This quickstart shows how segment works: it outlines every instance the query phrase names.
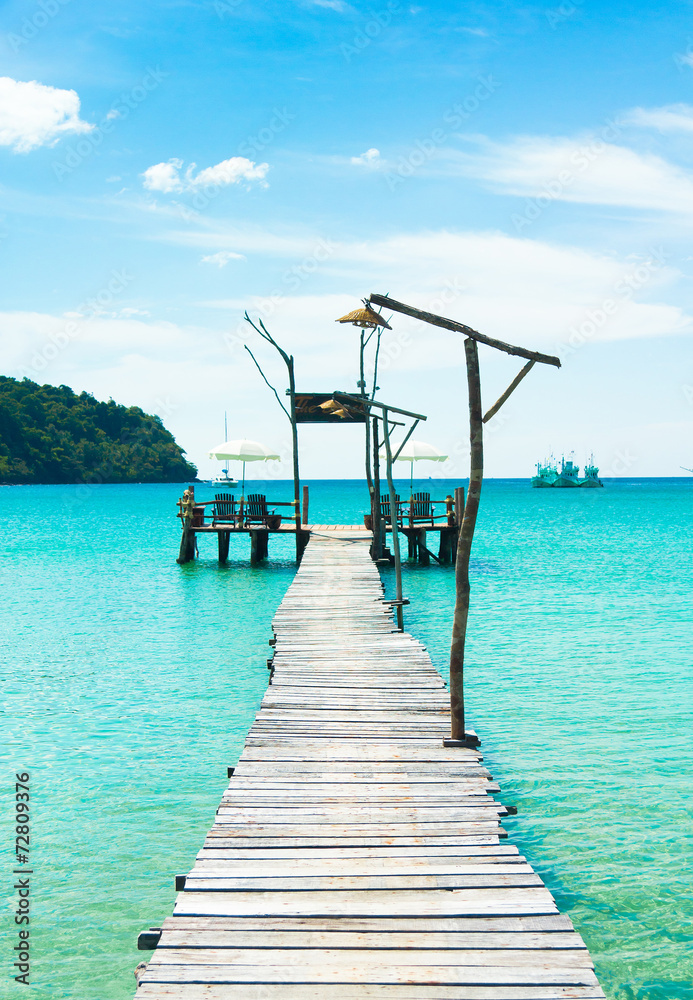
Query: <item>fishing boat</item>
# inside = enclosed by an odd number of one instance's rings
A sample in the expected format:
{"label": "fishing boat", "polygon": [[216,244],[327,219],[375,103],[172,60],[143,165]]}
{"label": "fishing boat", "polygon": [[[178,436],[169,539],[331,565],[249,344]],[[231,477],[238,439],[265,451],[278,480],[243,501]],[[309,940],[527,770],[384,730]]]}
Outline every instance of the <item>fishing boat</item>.
{"label": "fishing boat", "polygon": [[591,454],[589,462],[585,467],[583,479],[579,475],[579,466],[574,464],[572,458],[567,460],[562,455],[560,469],[559,471],[555,459],[545,459],[543,463],[537,463],[536,474],[532,477],[531,484],[533,488],[596,488],[603,487],[603,483],[599,478],[599,469],[594,463],[594,456]]}
{"label": "fishing boat", "polygon": [[603,487],[603,483],[599,478],[599,470],[594,463],[594,455],[591,453],[589,463],[585,465],[584,474],[584,478],[579,481],[579,486],[586,488],[596,488]]}
{"label": "fishing boat", "polygon": [[536,469],[537,469],[536,475],[532,479],[532,487],[537,488],[545,488],[552,487],[558,475],[555,462],[546,458],[543,463],[537,463]]}
{"label": "fishing boat", "polygon": [[561,462],[561,468],[555,481],[552,486],[556,488],[575,488],[580,485],[578,480],[579,472],[579,466],[576,466],[570,458],[567,462],[563,456]]}

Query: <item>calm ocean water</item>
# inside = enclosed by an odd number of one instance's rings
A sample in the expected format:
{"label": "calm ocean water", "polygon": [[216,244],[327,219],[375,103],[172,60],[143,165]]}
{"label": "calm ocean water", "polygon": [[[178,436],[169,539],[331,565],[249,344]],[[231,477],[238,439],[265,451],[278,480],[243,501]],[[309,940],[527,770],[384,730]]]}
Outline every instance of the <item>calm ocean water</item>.
{"label": "calm ocean water", "polygon": [[[124,1000],[133,996],[137,932],[169,916],[174,899],[173,876],[191,867],[266,686],[270,619],[294,574],[290,541],[270,539],[270,563],[250,569],[248,538],[233,540],[229,566],[217,567],[214,539],[202,539],[199,563],[177,567],[176,486],[0,487],[2,584],[4,801],[8,804],[16,771],[30,771],[33,794],[32,857],[34,897],[32,915],[33,986],[24,994],[78,1000]],[[486,482],[474,550],[467,680],[468,714],[508,804],[518,805],[519,815],[503,822],[587,940],[606,994],[613,1000],[682,1000],[693,996],[691,794],[692,781],[693,479],[608,481],[605,490],[538,491],[522,480]],[[437,666],[446,671],[454,569],[405,566],[406,627],[426,643]],[[365,485],[353,482],[311,482],[311,522],[354,522],[365,512]],[[9,810],[2,810],[6,940],[0,996],[20,996],[10,972],[14,942]],[[272,499],[290,499],[290,486],[276,482],[265,486]],[[420,482],[442,498],[455,483]]]}

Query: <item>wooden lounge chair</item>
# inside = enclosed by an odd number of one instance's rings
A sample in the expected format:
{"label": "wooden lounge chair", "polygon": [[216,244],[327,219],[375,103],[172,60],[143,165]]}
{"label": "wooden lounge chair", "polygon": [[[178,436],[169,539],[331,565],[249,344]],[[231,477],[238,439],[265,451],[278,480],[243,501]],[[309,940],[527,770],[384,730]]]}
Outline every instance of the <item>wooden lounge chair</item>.
{"label": "wooden lounge chair", "polygon": [[213,524],[228,522],[235,524],[238,518],[238,512],[235,495],[229,494],[215,494],[215,501],[213,511]]}
{"label": "wooden lounge chair", "polygon": [[270,511],[267,508],[266,495],[262,494],[249,494],[246,501],[245,512],[245,525],[258,524],[267,527],[269,526],[269,519],[276,517],[274,510]]}
{"label": "wooden lounge chair", "polygon": [[[390,499],[389,494],[382,494],[380,503],[381,511],[381,516],[385,524],[391,524]],[[402,526],[403,509],[399,494],[395,494],[396,512],[396,516],[397,522],[400,527]]]}
{"label": "wooden lounge chair", "polygon": [[430,522],[434,526],[434,506],[431,502],[431,496],[429,492],[413,493],[408,513],[409,521],[410,525]]}

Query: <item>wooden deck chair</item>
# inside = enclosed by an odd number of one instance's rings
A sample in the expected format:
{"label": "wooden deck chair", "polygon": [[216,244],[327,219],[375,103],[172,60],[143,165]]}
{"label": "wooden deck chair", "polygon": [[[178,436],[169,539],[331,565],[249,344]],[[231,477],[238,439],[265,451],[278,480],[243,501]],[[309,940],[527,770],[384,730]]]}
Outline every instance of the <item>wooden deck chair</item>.
{"label": "wooden deck chair", "polygon": [[238,513],[235,496],[231,494],[215,494],[215,500],[213,512],[213,524],[225,522],[236,523],[238,517]]}
{"label": "wooden deck chair", "polygon": [[[382,494],[380,500],[381,516],[385,524],[391,524],[390,500],[389,493],[387,494]],[[399,494],[395,494],[396,512],[396,516],[397,522],[400,527],[402,526],[402,504]]]}
{"label": "wooden deck chair", "polygon": [[245,514],[245,522],[246,526],[253,524],[260,524],[264,526],[268,526],[268,518],[275,516],[275,510],[268,511],[265,494],[249,494],[246,501]]}
{"label": "wooden deck chair", "polygon": [[425,522],[434,525],[434,506],[431,502],[431,496],[429,492],[422,492],[413,494],[409,510],[409,523],[412,524]]}

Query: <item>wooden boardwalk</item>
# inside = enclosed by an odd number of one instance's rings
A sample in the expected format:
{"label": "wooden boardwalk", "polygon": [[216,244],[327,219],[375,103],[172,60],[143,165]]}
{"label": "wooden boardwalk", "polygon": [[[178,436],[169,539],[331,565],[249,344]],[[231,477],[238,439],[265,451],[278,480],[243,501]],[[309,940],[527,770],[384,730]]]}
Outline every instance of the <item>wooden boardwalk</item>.
{"label": "wooden boardwalk", "polygon": [[499,820],[506,810],[490,794],[499,790],[475,749],[444,749],[441,738],[449,733],[448,694],[424,647],[410,635],[398,633],[361,531],[325,531],[312,537],[294,581],[275,615],[274,675],[214,822],[139,984],[137,1000],[558,1000],[603,998],[585,945],[538,876],[514,846],[506,844]]}

